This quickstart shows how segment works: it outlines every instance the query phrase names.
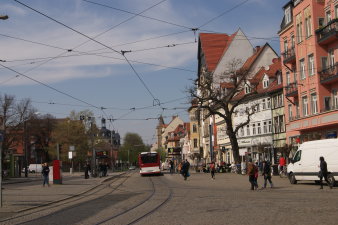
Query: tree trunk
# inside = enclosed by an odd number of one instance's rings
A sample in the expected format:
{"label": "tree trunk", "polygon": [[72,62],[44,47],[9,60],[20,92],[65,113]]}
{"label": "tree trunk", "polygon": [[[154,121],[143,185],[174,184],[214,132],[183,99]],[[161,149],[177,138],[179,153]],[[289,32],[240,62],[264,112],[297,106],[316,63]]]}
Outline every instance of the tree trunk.
{"label": "tree trunk", "polygon": [[237,138],[233,128],[231,119],[225,121],[227,125],[227,134],[229,137],[232,148],[233,156],[236,164],[238,164],[240,163],[239,148]]}

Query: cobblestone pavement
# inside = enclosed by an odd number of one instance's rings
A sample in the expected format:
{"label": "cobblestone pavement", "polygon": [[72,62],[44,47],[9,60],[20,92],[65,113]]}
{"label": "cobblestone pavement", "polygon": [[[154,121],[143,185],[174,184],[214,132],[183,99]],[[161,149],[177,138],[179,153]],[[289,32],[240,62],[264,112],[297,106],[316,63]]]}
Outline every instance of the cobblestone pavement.
{"label": "cobblestone pavement", "polygon": [[[210,174],[200,173],[192,173],[186,182],[179,174],[151,177],[142,177],[135,173],[121,178],[120,183],[113,183],[109,185],[97,197],[89,195],[86,201],[62,208],[56,211],[50,212],[40,218],[24,224],[145,224],[169,224],[187,225],[236,224],[285,224],[338,224],[338,187],[330,190],[326,185],[322,191],[312,182],[304,182],[292,186],[286,178],[272,177],[275,187],[254,191],[249,190],[248,176],[233,174],[216,174],[216,180],[211,179]],[[54,186],[50,188],[42,188],[40,184],[31,184],[31,192],[20,195],[21,190],[19,185],[9,192],[7,198],[18,199],[27,199],[21,201],[17,200],[8,204],[14,205],[19,204],[21,208],[27,205],[33,206],[41,203],[39,199],[52,193],[59,193],[47,200],[51,201],[71,194],[68,189],[72,189],[73,194],[78,193],[82,190],[100,182],[99,178],[85,180],[81,177],[73,178],[73,184]],[[258,183],[262,186],[263,179],[259,176]],[[15,224],[8,220],[5,224]]]}

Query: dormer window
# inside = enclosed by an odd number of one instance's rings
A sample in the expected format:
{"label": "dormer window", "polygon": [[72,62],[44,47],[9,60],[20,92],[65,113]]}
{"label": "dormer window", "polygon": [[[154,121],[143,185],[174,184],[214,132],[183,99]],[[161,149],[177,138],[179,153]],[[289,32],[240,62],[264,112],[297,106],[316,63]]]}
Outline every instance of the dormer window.
{"label": "dormer window", "polygon": [[277,83],[278,85],[282,83],[282,76],[279,72],[277,75]]}
{"label": "dormer window", "polygon": [[285,24],[287,24],[291,22],[291,17],[292,19],[291,14],[291,7],[290,6],[286,8],[285,9],[284,14],[285,20]]}
{"label": "dormer window", "polygon": [[245,94],[249,94],[251,91],[250,83],[249,82],[245,84]]}
{"label": "dormer window", "polygon": [[269,85],[269,79],[267,75],[265,75],[263,79],[263,88],[267,88]]}

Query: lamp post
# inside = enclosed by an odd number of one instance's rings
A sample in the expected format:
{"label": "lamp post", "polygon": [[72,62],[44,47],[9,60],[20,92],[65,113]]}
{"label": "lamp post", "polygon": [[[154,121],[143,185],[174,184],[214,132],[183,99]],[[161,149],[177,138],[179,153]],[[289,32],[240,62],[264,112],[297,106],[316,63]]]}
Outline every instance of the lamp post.
{"label": "lamp post", "polygon": [[[3,135],[4,135],[1,131],[0,136],[0,206],[2,209],[2,149]],[[0,15],[0,19],[3,20],[7,20],[9,17],[6,15]],[[4,126],[3,122],[4,122],[2,118],[1,127],[2,125],[1,129],[4,129],[3,124]]]}

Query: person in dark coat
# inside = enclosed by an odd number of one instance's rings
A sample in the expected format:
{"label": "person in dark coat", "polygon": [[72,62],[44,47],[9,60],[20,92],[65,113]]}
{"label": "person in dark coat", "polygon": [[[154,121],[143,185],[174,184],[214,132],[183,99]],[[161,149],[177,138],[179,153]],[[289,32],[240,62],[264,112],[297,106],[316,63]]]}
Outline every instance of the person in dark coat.
{"label": "person in dark coat", "polygon": [[49,188],[50,185],[49,184],[49,174],[50,170],[48,165],[46,164],[48,163],[44,163],[43,166],[42,170],[43,180],[43,186],[44,188],[45,184],[47,184]]}
{"label": "person in dark coat", "polygon": [[85,166],[85,179],[88,179],[89,178],[89,174],[91,170],[90,164],[87,162]]}
{"label": "person in dark coat", "polygon": [[264,164],[263,167],[264,184],[263,188],[266,188],[267,184],[267,181],[269,181],[271,188],[273,188],[273,184],[271,178],[272,178],[271,175],[271,166],[270,161],[267,160]]}
{"label": "person in dark coat", "polygon": [[182,174],[184,178],[184,180],[187,180],[188,175],[189,171],[190,163],[186,160],[185,160],[182,165],[182,169],[180,170],[182,170]]}
{"label": "person in dark coat", "polygon": [[252,162],[252,160],[250,157],[247,164],[247,174],[249,177],[249,181],[251,185],[251,188],[249,189],[254,190],[255,186],[255,166]]}
{"label": "person in dark coat", "polygon": [[325,160],[324,161],[324,157],[321,156],[320,159],[320,174],[319,172],[320,184],[321,185],[320,189],[323,189],[323,181],[322,183],[323,178],[324,178],[327,184],[330,188],[331,190],[333,185],[329,182],[327,177],[328,175],[327,164]]}

